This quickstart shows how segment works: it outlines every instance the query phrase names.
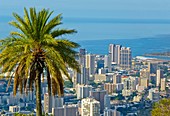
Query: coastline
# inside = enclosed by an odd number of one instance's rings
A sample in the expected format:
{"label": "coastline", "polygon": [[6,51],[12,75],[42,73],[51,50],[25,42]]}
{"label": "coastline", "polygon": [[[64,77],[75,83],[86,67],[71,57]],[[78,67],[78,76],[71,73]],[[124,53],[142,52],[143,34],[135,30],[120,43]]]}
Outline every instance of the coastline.
{"label": "coastline", "polygon": [[153,53],[147,53],[143,55],[148,56],[157,56],[162,57],[160,56],[165,57],[170,57],[170,52],[157,52]]}

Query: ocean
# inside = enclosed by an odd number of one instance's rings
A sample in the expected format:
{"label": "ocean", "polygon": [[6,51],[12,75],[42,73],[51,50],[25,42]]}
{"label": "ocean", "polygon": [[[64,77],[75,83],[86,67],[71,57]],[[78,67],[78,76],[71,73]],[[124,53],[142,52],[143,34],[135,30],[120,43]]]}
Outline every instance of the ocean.
{"label": "ocean", "polygon": [[[63,36],[63,38],[67,38],[72,41],[74,41],[80,44],[81,48],[85,48],[86,49],[88,53],[97,54],[108,54],[108,45],[111,44],[119,44],[126,47],[131,47],[132,51],[132,55],[133,57],[138,56],[140,56],[146,53],[161,52],[165,52],[170,51],[170,20],[166,19],[122,19],[100,18],[76,18],[64,17],[62,22],[64,23],[59,27],[61,28],[72,29],[76,29],[77,33],[70,36]],[[0,20],[0,29],[1,31],[0,38],[4,38],[8,36],[11,30],[16,30],[7,23],[14,19],[10,16],[5,16],[7,17],[2,17]]]}
{"label": "ocean", "polygon": [[[129,39],[113,39],[95,40],[86,40],[78,41],[78,42],[81,46],[81,48],[85,48],[86,49],[88,53],[97,54],[108,54],[108,48],[109,44],[118,44],[126,47],[130,47],[132,51],[132,55],[133,57],[137,56],[141,56],[145,54],[146,53],[163,52],[165,52],[170,51],[170,36],[166,35],[162,35],[155,37],[151,38],[147,38]],[[161,59],[162,57],[156,57]],[[166,58],[162,58],[164,59],[167,59]],[[170,58],[167,58],[168,59],[170,59]]]}

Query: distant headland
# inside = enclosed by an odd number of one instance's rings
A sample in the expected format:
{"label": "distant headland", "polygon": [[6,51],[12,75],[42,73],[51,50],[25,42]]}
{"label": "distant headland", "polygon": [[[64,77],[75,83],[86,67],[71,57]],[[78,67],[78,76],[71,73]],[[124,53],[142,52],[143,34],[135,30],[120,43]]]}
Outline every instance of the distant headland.
{"label": "distant headland", "polygon": [[157,52],[153,53],[147,53],[143,55],[145,56],[159,56],[166,57],[170,57],[170,52]]}

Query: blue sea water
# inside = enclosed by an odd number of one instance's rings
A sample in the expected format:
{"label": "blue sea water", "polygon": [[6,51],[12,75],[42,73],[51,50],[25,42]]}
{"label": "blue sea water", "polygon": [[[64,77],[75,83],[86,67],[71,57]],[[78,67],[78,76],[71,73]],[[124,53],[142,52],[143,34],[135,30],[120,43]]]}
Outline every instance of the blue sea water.
{"label": "blue sea water", "polygon": [[167,36],[160,35],[162,36],[152,37],[154,38],[149,38],[131,39],[114,39],[96,40],[86,40],[78,41],[78,42],[81,46],[81,47],[86,49],[87,51],[87,52],[95,54],[108,54],[108,48],[109,44],[119,44],[126,47],[131,47],[133,57],[138,56],[144,55],[146,53],[161,52],[165,52],[170,51],[170,36],[166,35]]}
{"label": "blue sea water", "polygon": [[[66,38],[68,38],[73,41],[78,42],[81,46],[81,48],[85,48],[89,53],[98,54],[108,54],[108,45],[111,44],[119,44],[126,47],[131,47],[133,57],[138,56],[140,56],[146,53],[161,52],[163,52],[170,51],[170,20],[166,19],[123,19],[95,18],[75,18],[65,17],[62,22],[64,23],[60,27],[68,29],[72,28],[77,30],[78,33],[74,34],[71,36],[66,36]],[[2,17],[0,20],[0,32],[1,30],[0,38],[3,38],[8,36],[11,30],[16,30],[10,26],[9,26],[8,22],[9,22],[14,19],[10,16],[5,16],[7,17]]]}

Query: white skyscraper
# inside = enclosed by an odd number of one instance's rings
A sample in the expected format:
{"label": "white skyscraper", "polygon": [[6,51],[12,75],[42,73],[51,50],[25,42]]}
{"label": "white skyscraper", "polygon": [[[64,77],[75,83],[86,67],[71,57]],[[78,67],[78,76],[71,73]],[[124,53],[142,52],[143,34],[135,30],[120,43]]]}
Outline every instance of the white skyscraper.
{"label": "white skyscraper", "polygon": [[157,79],[156,77],[156,86],[160,86],[161,77],[162,79],[163,77],[163,70],[159,69],[155,72],[157,72],[156,75]]}
{"label": "white skyscraper", "polygon": [[108,67],[109,59],[108,55],[105,55],[104,58],[104,66],[105,68]]}
{"label": "white skyscraper", "polygon": [[166,78],[161,78],[161,84],[160,89],[161,91],[165,91],[166,85]]}
{"label": "white skyscraper", "polygon": [[93,98],[86,98],[82,100],[81,107],[81,111],[82,111],[81,115],[84,116],[100,116],[100,102],[96,100]]}

